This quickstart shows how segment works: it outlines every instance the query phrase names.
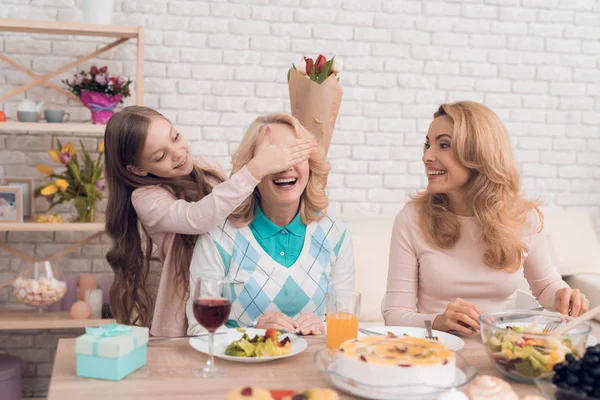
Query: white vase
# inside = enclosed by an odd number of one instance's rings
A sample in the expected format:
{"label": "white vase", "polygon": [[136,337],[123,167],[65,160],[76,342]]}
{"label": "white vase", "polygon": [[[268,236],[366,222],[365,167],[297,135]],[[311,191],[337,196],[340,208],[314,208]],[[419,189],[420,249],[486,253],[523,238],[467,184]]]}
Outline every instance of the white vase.
{"label": "white vase", "polygon": [[110,24],[111,22],[114,5],[114,0],[83,0],[83,7],[84,19],[86,23],[95,24]]}

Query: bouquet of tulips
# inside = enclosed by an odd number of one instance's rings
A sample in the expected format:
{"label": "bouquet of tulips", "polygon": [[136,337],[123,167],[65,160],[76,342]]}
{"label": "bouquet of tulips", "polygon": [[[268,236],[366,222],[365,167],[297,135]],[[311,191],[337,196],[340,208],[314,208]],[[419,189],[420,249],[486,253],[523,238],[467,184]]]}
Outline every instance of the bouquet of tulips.
{"label": "bouquet of tulips", "polygon": [[57,149],[50,149],[48,152],[53,161],[67,168],[61,173],[55,172],[53,168],[40,164],[36,168],[53,181],[35,189],[35,196],[45,196],[50,203],[49,210],[58,205],[73,199],[78,216],[75,222],[93,222],[95,218],[95,210],[96,202],[102,199],[105,188],[105,183],[103,179],[103,163],[102,159],[105,144],[101,143],[98,149],[99,155],[93,162],[84,145],[80,142],[82,149],[82,163],[79,162],[77,152],[71,141],[64,145],[57,139]]}
{"label": "bouquet of tulips", "polygon": [[[321,53],[313,62],[313,58],[304,57],[298,67],[292,63],[292,68],[304,75],[311,80],[321,84],[331,75],[334,74],[339,82],[339,77],[337,77],[342,68],[343,62],[334,56],[329,61]],[[290,78],[291,68],[288,72],[288,82]]]}
{"label": "bouquet of tulips", "polygon": [[328,151],[342,98],[342,89],[339,83],[338,75],[342,67],[342,61],[333,56],[329,61],[321,54],[314,60],[305,56],[297,67],[293,64],[288,73],[288,85],[292,115],[298,119],[306,129],[315,135],[326,152]]}

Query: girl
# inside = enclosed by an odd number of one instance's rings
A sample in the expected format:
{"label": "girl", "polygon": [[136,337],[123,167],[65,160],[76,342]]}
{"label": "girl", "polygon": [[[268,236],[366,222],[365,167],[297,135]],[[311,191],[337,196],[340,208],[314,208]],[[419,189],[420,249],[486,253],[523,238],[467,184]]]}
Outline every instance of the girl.
{"label": "girl", "polygon": [[[106,219],[106,231],[113,240],[113,248],[107,253],[107,259],[115,274],[115,280],[111,289],[111,310],[120,323],[151,326],[151,334],[157,336],[180,336],[185,334],[187,326],[184,305],[188,294],[189,268],[192,252],[197,236],[213,228],[241,204],[254,190],[263,177],[307,160],[317,144],[304,140],[297,140],[286,145],[274,145],[269,143],[268,135],[261,136],[255,156],[226,182],[217,164],[204,159],[193,160],[190,156],[188,142],[160,113],[149,108],[135,106],[124,109],[113,116],[106,127],[105,138],[106,175],[109,191]],[[163,265],[155,306],[147,287],[150,260],[153,254],[153,243],[157,246],[158,256]]]}
{"label": "girl", "polygon": [[388,283],[384,316],[387,325],[409,325],[422,327],[425,320],[432,320],[434,329],[472,334],[479,329],[479,315],[485,311],[496,311],[514,308],[518,284],[523,273],[537,299],[545,308],[576,316],[587,311],[589,302],[578,290],[571,290],[561,278],[551,260],[541,232],[543,219],[538,207],[520,194],[519,177],[512,153],[509,134],[495,113],[483,105],[471,101],[441,105],[435,114],[425,141],[422,159],[429,182],[426,192],[419,194],[401,210],[395,221],[391,241]]}
{"label": "girl", "polygon": [[[355,284],[352,243],[343,221],[327,216],[328,199],[325,190],[330,167],[323,148],[311,154],[311,159],[265,177],[254,192],[224,223],[198,239],[190,267],[190,292],[194,292],[197,278],[230,281],[234,297],[227,326],[238,327],[275,328],[307,334],[324,334],[325,294],[330,290],[353,291]],[[311,134],[292,116],[284,114],[273,114],[257,118],[249,128],[233,158],[233,172],[237,171],[256,154],[261,132],[270,131],[271,142],[281,145],[294,143],[299,138],[312,138]],[[196,335],[203,331],[193,315],[193,298],[188,298],[188,335]]]}

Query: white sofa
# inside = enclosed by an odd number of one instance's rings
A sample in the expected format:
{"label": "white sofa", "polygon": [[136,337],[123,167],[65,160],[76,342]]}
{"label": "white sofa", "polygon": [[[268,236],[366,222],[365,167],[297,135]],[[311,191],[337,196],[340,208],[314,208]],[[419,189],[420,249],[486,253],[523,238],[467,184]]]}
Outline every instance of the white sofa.
{"label": "white sofa", "polygon": [[[554,207],[546,207],[542,209],[545,219],[544,234],[547,240],[552,258],[564,278],[572,287],[579,288],[590,299],[590,307],[600,304],[600,243],[590,218],[582,212]],[[356,268],[356,289],[362,293],[361,321],[382,321],[381,308],[381,301],[385,293],[388,266],[389,246],[394,216],[381,216],[363,217],[341,216],[347,223],[353,240]],[[520,289],[529,292],[529,285],[524,279]]]}

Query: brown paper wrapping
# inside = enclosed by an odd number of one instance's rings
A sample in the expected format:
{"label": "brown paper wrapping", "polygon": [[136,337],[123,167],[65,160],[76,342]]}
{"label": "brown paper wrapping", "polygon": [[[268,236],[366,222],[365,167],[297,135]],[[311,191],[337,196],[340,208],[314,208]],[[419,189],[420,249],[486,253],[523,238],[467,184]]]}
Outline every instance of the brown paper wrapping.
{"label": "brown paper wrapping", "polygon": [[314,135],[327,154],[330,145],[336,120],[342,100],[342,89],[335,74],[330,75],[323,83],[319,84],[307,78],[301,73],[294,69],[291,69],[288,84],[292,115],[310,132]]}

